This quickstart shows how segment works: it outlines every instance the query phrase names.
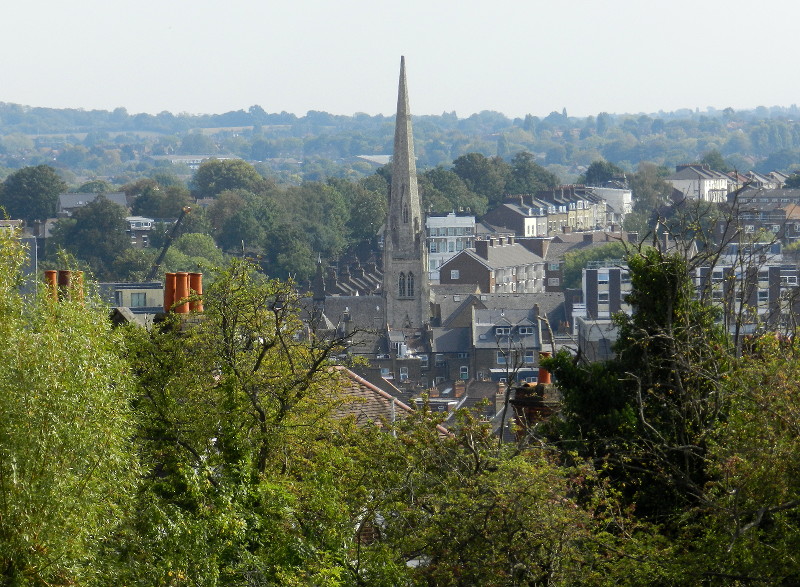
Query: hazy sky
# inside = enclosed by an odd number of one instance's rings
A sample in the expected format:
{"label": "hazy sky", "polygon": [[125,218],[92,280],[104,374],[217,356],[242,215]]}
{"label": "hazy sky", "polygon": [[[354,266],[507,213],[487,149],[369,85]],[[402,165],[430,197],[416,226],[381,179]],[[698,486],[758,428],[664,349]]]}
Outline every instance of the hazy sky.
{"label": "hazy sky", "polygon": [[493,0],[407,0],[398,3],[381,0],[72,0],[10,0],[3,9],[3,30],[0,36],[0,101],[34,106],[97,109],[127,108],[128,112],[221,113],[258,104],[268,112],[322,110],[338,114],[394,114],[400,54],[406,56],[412,113],[429,114],[456,111],[460,118],[482,110],[496,110],[514,118],[529,113],[540,116],[566,107],[570,115],[667,111],[680,108],[786,106],[800,101],[797,31],[800,6],[796,1],[678,0],[660,3],[637,0]]}

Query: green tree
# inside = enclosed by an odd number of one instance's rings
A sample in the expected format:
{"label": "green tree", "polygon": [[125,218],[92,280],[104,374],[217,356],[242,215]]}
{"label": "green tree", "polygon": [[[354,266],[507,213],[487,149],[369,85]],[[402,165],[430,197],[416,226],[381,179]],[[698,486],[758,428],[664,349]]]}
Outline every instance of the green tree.
{"label": "green tree", "polygon": [[31,167],[26,167],[9,175],[3,183],[0,193],[0,203],[11,218],[23,219],[29,223],[35,220],[43,220],[55,215],[59,194],[66,191],[67,186],[52,167],[44,164]]}
{"label": "green tree", "polygon": [[699,163],[706,165],[713,170],[724,173],[732,172],[732,169],[725,160],[719,150],[713,149],[703,154]]}
{"label": "green tree", "polygon": [[144,187],[134,201],[132,211],[136,215],[158,218],[177,218],[184,207],[191,207],[192,201],[186,187],[174,186],[164,188],[157,185]]}
{"label": "green tree", "polygon": [[127,234],[126,210],[100,194],[96,199],[85,206],[76,210],[71,218],[58,221],[61,229],[58,240],[64,248],[89,265],[98,279],[110,279],[114,277],[112,267],[115,259],[130,247],[130,238]]}
{"label": "green tree", "polygon": [[460,177],[471,191],[486,198],[491,206],[501,202],[506,192],[506,185],[512,168],[499,157],[488,158],[479,153],[468,153],[453,160],[453,172]]}
{"label": "green tree", "polygon": [[599,160],[592,163],[589,167],[586,172],[578,181],[589,186],[601,186],[612,179],[625,176],[625,172],[619,167],[607,161]]}
{"label": "green tree", "polygon": [[239,159],[211,159],[202,163],[193,176],[190,185],[193,194],[198,198],[215,197],[223,191],[240,189],[257,193],[264,193],[267,186],[266,181],[251,164]]}
{"label": "green tree", "polygon": [[551,189],[559,185],[560,181],[556,176],[536,163],[533,154],[526,152],[518,152],[511,161],[511,173],[506,186],[506,192],[513,194],[534,194],[541,190]]}
{"label": "green tree", "polygon": [[86,584],[116,582],[112,569],[104,569],[105,546],[115,533],[119,519],[124,517],[138,467],[130,443],[133,427],[130,404],[132,388],[128,370],[117,354],[125,340],[111,329],[104,311],[88,308],[78,301],[55,302],[42,296],[35,300],[23,300],[18,291],[23,254],[18,243],[5,232],[0,235],[0,344],[0,470],[0,584],[9,585]]}
{"label": "green tree", "polygon": [[78,193],[89,193],[106,194],[114,191],[114,187],[108,182],[104,180],[93,180],[82,184],[75,190]]}

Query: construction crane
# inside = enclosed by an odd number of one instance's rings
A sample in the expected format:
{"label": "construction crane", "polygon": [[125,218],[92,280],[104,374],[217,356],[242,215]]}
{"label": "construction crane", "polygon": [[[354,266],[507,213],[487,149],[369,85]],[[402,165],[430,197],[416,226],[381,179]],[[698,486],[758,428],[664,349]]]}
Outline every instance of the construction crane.
{"label": "construction crane", "polygon": [[153,281],[156,277],[166,254],[172,242],[177,235],[180,226],[185,216],[192,210],[187,206],[182,208],[182,210],[171,230],[166,236],[164,244],[157,259],[154,262],[147,276],[146,281]]}

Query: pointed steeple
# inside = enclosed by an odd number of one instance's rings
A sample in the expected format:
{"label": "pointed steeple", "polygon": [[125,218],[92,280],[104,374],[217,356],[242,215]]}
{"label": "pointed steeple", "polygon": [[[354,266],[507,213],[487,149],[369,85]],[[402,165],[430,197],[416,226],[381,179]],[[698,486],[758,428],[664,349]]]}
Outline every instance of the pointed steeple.
{"label": "pointed steeple", "polygon": [[405,61],[401,56],[401,61],[392,168],[392,175],[387,223],[384,245],[384,294],[386,298],[387,323],[390,327],[401,328],[409,325],[413,328],[420,328],[430,318],[429,291],[427,276],[428,266],[424,219],[421,212],[414,152],[412,127],[407,88]]}

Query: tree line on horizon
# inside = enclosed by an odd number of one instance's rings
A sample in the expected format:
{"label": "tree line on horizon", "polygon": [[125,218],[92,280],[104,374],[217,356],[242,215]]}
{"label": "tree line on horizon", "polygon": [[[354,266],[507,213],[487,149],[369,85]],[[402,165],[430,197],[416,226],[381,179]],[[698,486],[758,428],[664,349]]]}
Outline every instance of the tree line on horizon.
{"label": "tree line on horizon", "polygon": [[[374,172],[374,165],[357,157],[390,154],[394,127],[392,116],[359,114],[344,116],[312,111],[302,116],[287,113],[269,114],[259,106],[219,115],[130,114],[122,107],[111,112],[70,109],[31,108],[0,102],[0,177],[24,166],[47,163],[79,178],[103,177],[118,186],[139,179],[159,169],[189,175],[188,167],[168,161],[177,154],[242,158],[255,164],[263,175],[274,177],[279,183],[326,180],[331,177],[364,177]],[[606,160],[631,173],[644,161],[668,167],[695,161],[706,153],[717,151],[738,171],[791,171],[800,164],[800,116],[795,105],[785,108],[778,107],[736,111],[732,109],[645,114],[601,114],[585,117],[570,117],[565,112],[511,119],[498,112],[484,111],[461,119],[454,113],[414,116],[415,151],[420,169],[449,166],[454,159],[472,152],[509,159],[517,152],[526,151],[564,183],[571,183],[595,160]]]}

